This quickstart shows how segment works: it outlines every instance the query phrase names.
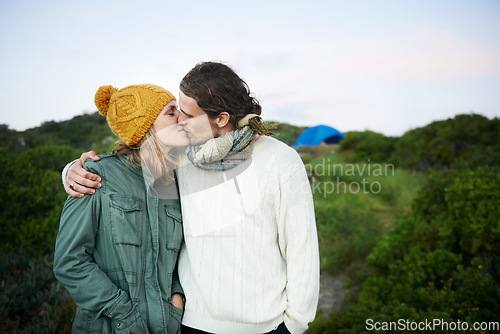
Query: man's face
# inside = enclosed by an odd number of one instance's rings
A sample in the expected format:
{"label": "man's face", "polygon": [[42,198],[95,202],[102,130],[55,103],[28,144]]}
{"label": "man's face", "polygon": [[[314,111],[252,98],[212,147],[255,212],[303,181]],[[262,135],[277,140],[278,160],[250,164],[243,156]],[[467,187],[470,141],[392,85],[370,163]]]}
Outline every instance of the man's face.
{"label": "man's face", "polygon": [[179,124],[184,125],[184,129],[189,137],[191,144],[201,144],[212,138],[217,137],[217,127],[214,119],[210,119],[205,111],[200,107],[195,99],[187,96],[182,92],[180,92],[179,99],[179,108],[181,112],[178,119]]}

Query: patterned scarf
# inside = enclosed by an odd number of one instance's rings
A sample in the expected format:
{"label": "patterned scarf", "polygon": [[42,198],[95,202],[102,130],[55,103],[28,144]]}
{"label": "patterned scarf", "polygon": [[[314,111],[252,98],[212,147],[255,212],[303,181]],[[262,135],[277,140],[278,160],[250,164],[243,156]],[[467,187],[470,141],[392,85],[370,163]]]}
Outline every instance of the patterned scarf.
{"label": "patterned scarf", "polygon": [[248,126],[244,126],[243,128],[227,133],[220,137],[211,139],[205,143],[197,146],[188,146],[186,152],[189,159],[195,166],[203,169],[214,170],[227,170],[237,166],[251,155],[254,144],[255,132]]}

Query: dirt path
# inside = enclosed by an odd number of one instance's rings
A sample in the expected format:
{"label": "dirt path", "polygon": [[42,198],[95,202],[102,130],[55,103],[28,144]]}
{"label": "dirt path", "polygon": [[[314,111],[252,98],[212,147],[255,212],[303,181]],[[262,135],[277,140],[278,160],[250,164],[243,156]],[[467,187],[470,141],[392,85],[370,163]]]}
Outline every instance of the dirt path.
{"label": "dirt path", "polygon": [[347,292],[349,291],[342,286],[346,281],[346,276],[343,274],[334,275],[322,274],[320,278],[320,292],[319,296],[318,309],[322,308],[324,317],[328,316],[331,308],[336,312],[341,312],[345,306],[345,299]]}

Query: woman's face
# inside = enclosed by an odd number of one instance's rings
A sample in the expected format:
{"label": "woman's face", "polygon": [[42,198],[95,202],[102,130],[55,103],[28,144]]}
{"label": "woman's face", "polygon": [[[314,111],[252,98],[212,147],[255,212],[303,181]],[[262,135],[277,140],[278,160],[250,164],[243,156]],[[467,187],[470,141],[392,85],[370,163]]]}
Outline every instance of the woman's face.
{"label": "woman's face", "polygon": [[178,124],[178,119],[180,112],[177,107],[177,104],[175,100],[173,100],[166,105],[159,114],[153,124],[153,129],[156,131],[156,135],[161,144],[172,147],[176,147],[187,146],[189,143],[189,138],[184,130],[183,126]]}

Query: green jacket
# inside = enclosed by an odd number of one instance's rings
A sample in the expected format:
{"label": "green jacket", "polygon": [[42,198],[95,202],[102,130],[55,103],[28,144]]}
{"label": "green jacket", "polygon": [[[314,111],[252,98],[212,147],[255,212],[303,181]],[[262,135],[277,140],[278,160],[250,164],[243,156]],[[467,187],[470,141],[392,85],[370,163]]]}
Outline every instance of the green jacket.
{"label": "green jacket", "polygon": [[[55,276],[71,294],[78,307],[73,326],[73,333],[180,333],[182,311],[171,304],[172,293],[183,293],[178,277],[176,265],[183,237],[179,199],[159,199],[146,189],[141,169],[128,165],[123,157],[113,154],[102,155],[100,161],[86,161],[84,168],[102,177],[102,187],[93,195],[87,195],[82,198],[68,198],[63,209],[55,248],[54,265]],[[176,186],[174,181],[170,187]]]}

